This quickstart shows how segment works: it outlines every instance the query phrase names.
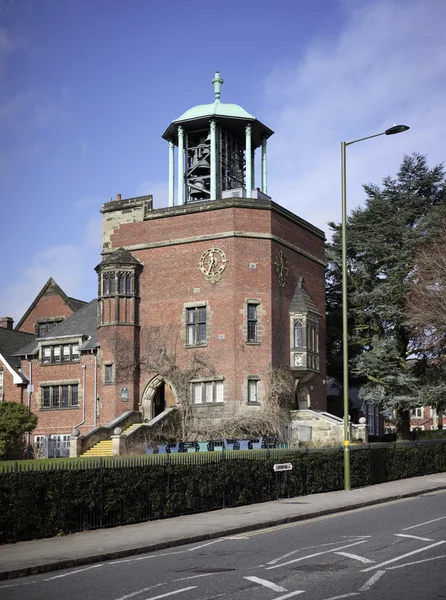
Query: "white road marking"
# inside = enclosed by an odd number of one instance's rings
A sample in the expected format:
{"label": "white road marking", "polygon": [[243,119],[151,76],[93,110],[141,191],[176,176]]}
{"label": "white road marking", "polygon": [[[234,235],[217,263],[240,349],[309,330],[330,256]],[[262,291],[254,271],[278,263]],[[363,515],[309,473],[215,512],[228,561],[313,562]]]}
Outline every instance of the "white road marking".
{"label": "white road marking", "polygon": [[375,583],[376,583],[385,572],[385,570],[379,570],[358,590],[361,592],[366,591]]}
{"label": "white road marking", "polygon": [[296,590],[298,591],[291,592],[281,596],[275,598],[272,600],[284,600],[300,594],[305,592],[302,590]]}
{"label": "white road marking", "polygon": [[446,555],[440,555],[438,556],[432,557],[427,559],[423,559],[418,561],[414,561],[407,563],[402,564],[404,565],[398,565],[390,567],[386,570],[391,570],[405,567],[420,564],[425,562],[429,562],[435,560],[441,559],[446,557]]}
{"label": "white road marking", "polygon": [[[267,563],[268,565],[272,565],[297,553],[306,550],[314,549],[319,548],[336,545],[344,542],[337,541],[336,542],[332,542],[318,545],[315,545],[298,549],[290,552],[275,559]],[[348,537],[346,536],[341,536],[344,537]]]}
{"label": "white road marking", "polygon": [[224,574],[222,573],[204,573],[206,574],[202,574],[191,576],[180,578],[173,580],[175,582],[188,580],[198,578],[213,576],[221,574]]}
{"label": "white road marking", "polygon": [[286,588],[284,588],[267,580],[263,579],[253,576],[245,576],[244,579],[246,579],[254,583],[257,583],[274,591],[281,592],[287,592]]}
{"label": "white road marking", "polygon": [[29,582],[20,583],[5,585],[0,586],[0,589],[3,589],[15,587],[26,585],[29,585],[37,583],[37,582],[38,581],[34,580]]}
{"label": "white road marking", "polygon": [[365,558],[355,554],[351,554],[346,552],[336,552],[334,553],[340,555],[357,560],[363,563],[374,563],[375,561]]}
{"label": "white road marking", "polygon": [[421,526],[429,524],[446,518],[446,516],[442,516],[444,517],[441,517],[431,520],[415,525],[402,529],[402,531],[405,531],[410,530],[414,528],[421,527]]}
{"label": "white road marking", "polygon": [[441,541],[435,543],[402,555],[400,556],[381,563],[372,567],[368,567],[367,569],[362,570],[362,572],[367,572],[371,570],[376,569],[401,560],[409,556],[423,552],[428,550],[434,547],[441,545],[445,543],[445,541]]}
{"label": "white road marking", "polygon": [[143,593],[153,589],[159,587],[166,585],[165,583],[159,583],[152,586],[148,587],[142,589],[129,594],[123,596],[114,600],[126,600],[135,596]]}
{"label": "white road marking", "polygon": [[111,561],[107,564],[112,565],[117,564],[130,562],[138,560],[143,560],[155,558],[161,556],[165,556],[165,554],[161,554],[156,555],[152,555],[140,557],[135,557],[113,561]]}
{"label": "white road marking", "polygon": [[150,559],[160,557],[169,556],[189,552],[211,545],[222,541],[227,538],[219,538],[219,539],[208,542],[199,546],[183,550],[176,551],[157,554],[152,554],[146,555],[139,557],[133,557],[126,559],[122,559],[108,562],[108,564],[112,565],[117,564]]}
{"label": "white road marking", "polygon": [[223,541],[222,537],[221,539],[217,539],[195,547],[187,549],[186,551],[190,552],[207,546]]}
{"label": "white road marking", "polygon": [[422,541],[432,542],[434,540],[432,539],[423,537],[407,534],[394,534],[394,535],[399,537],[410,538]]}
{"label": "white road marking", "polygon": [[366,538],[370,538],[373,536],[369,535],[344,535],[340,537],[348,538],[361,539]]}
{"label": "white road marking", "polygon": [[81,569],[76,570],[71,572],[60,575],[54,576],[50,578],[45,579],[42,581],[48,581],[60,578],[62,578],[82,572],[103,566],[103,563],[99,564],[97,564],[92,566]]}
{"label": "white road marking", "polygon": [[249,539],[249,536],[245,535],[235,535],[233,536],[228,536],[223,539],[229,540],[240,539]]}
{"label": "white road marking", "polygon": [[114,561],[110,561],[108,564],[112,565],[113,564],[127,563],[128,562],[145,560],[154,558],[174,555],[184,553],[188,551],[186,550],[180,550],[182,551],[178,551],[158,554],[152,554],[146,555],[139,557],[133,557],[126,559],[122,559]]}
{"label": "white road marking", "polygon": [[308,555],[291,560],[277,565],[271,566],[266,568],[266,570],[269,570],[285,566],[292,563],[304,560],[325,554],[330,553],[347,548],[361,544],[366,543],[367,539],[359,541],[332,549]]}
{"label": "white road marking", "polygon": [[190,586],[192,587],[183,588],[179,590],[175,590],[175,591],[160,595],[153,597],[145,599],[147,600],[156,600],[184,592],[192,589],[196,589],[197,586]]}
{"label": "white road marking", "polygon": [[349,593],[341,595],[328,598],[324,599],[325,600],[339,600],[345,598],[354,596],[359,595],[359,592],[351,592],[353,593]]}

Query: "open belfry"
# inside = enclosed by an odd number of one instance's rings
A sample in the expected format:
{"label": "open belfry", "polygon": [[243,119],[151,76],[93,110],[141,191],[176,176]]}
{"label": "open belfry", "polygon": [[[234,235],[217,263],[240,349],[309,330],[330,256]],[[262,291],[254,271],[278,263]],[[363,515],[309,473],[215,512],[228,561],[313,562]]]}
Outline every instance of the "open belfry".
{"label": "open belfry", "polygon": [[[274,132],[240,106],[221,102],[222,79],[218,71],[213,80],[214,102],[193,107],[169,125],[162,136],[168,143],[169,197],[168,207],[153,209],[151,196],[112,200],[102,205],[102,261],[97,265],[98,297],[18,352],[23,362],[22,373],[29,373],[29,363],[34,363],[30,408],[40,416],[37,434],[44,438],[56,434],[71,437],[71,455],[82,453],[99,442],[119,445],[119,437],[131,438],[132,431],[152,428],[177,419],[183,439],[209,439],[211,435],[227,437],[249,431],[251,421],[256,432],[263,419],[270,420],[274,410],[285,410],[290,425],[293,413],[301,409],[326,410],[325,349],[324,233],[271,199],[267,187],[267,142]],[[61,394],[68,394],[62,406]]]}

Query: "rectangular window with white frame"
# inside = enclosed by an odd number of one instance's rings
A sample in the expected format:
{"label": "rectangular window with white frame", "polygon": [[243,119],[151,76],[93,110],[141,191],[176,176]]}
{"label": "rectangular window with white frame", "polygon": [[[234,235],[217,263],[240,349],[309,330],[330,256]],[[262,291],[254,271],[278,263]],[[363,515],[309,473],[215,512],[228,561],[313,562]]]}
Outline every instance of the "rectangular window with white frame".
{"label": "rectangular window with white frame", "polygon": [[414,418],[423,418],[423,407],[417,407],[413,409],[412,408],[411,415]]}
{"label": "rectangular window with white frame", "polygon": [[209,404],[220,404],[224,402],[224,381],[222,380],[213,381],[209,380],[203,381],[194,381],[191,385],[191,392],[192,402],[194,405]]}
{"label": "rectangular window with white frame", "polygon": [[248,404],[259,404],[259,382],[258,378],[249,378],[247,384],[247,400]]}

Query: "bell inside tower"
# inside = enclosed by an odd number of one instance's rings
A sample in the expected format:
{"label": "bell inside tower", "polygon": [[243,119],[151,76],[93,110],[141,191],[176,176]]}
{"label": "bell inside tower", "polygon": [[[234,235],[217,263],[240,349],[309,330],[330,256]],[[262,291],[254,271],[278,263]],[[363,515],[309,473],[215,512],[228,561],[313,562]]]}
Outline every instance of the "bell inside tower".
{"label": "bell inside tower", "polygon": [[206,130],[201,130],[188,135],[188,145],[186,153],[187,157],[186,175],[187,195],[189,201],[206,200],[210,199],[211,192],[210,181],[210,154],[211,150],[210,143],[210,133]]}
{"label": "bell inside tower", "polygon": [[243,142],[223,128],[220,132],[220,153],[221,175],[220,179],[222,186],[221,192],[238,188],[243,188],[245,185],[245,155]]}
{"label": "bell inside tower", "polygon": [[[187,202],[207,200],[211,199],[211,136],[208,129],[189,133],[186,152],[187,162],[185,177],[187,189]],[[216,159],[218,173],[217,178],[217,194],[219,197],[223,191],[245,187],[245,156],[243,140],[242,141],[222,127],[216,127],[217,154]]]}

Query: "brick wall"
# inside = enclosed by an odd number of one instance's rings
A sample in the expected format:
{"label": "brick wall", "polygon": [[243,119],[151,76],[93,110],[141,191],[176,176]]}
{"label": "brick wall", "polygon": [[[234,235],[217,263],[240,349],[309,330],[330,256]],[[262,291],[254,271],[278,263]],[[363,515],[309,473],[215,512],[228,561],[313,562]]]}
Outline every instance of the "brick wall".
{"label": "brick wall", "polygon": [[[85,423],[78,427],[82,434],[93,428],[94,418],[94,383],[95,361],[93,355],[83,355],[80,362],[76,362],[65,364],[42,364],[39,359],[33,359],[32,364],[32,381],[34,385],[34,391],[31,396],[31,411],[38,416],[38,426],[32,435],[70,434],[73,427],[83,420],[85,400]],[[42,384],[48,385],[71,381],[79,383],[79,407],[59,408],[42,408]],[[22,369],[29,375],[29,369],[27,361],[22,361]]]}
{"label": "brick wall", "polygon": [[36,334],[35,325],[40,320],[44,320],[56,317],[61,317],[65,318],[73,314],[72,310],[59,295],[53,294],[44,294],[38,301],[20,327],[18,331]]}
{"label": "brick wall", "polygon": [[[326,408],[325,373],[325,317],[324,240],[314,229],[277,207],[240,206],[234,203],[224,201],[219,204],[204,203],[200,205],[154,211],[145,221],[121,224],[111,235],[112,250],[124,246],[143,264],[140,285],[141,302],[140,315],[142,347],[145,333],[151,328],[163,327],[175,343],[177,362],[182,369],[189,365],[195,354],[211,364],[216,376],[224,376],[226,411],[257,410],[252,406],[247,406],[247,376],[252,375],[261,378],[260,392],[265,392],[265,382],[270,366],[289,365],[290,357],[289,311],[298,276],[304,276],[307,289],[321,313],[320,334],[320,355],[321,371],[311,379],[312,406],[322,410]],[[185,347],[185,306],[192,306],[207,303],[207,345],[200,347]],[[214,245],[224,251],[228,261],[220,282],[208,284],[198,266],[201,254]],[[257,300],[260,320],[260,344],[246,343],[246,304],[248,300]],[[274,267],[274,257],[280,249],[286,254],[289,265],[288,279],[284,288],[279,287]],[[106,340],[112,336],[114,326],[101,328],[102,360],[115,360],[111,345]],[[117,398],[118,389],[102,389],[104,404],[122,412],[122,407]],[[142,371],[139,390],[133,397],[136,404],[154,373]],[[221,407],[210,407],[208,412],[213,410],[220,419]],[[129,392],[133,382],[128,382]]]}
{"label": "brick wall", "polygon": [[13,376],[6,366],[4,362],[0,360],[0,369],[2,369],[3,375],[3,401],[8,402],[15,402],[25,404],[27,404],[27,399],[26,384],[20,385],[13,382]]}

